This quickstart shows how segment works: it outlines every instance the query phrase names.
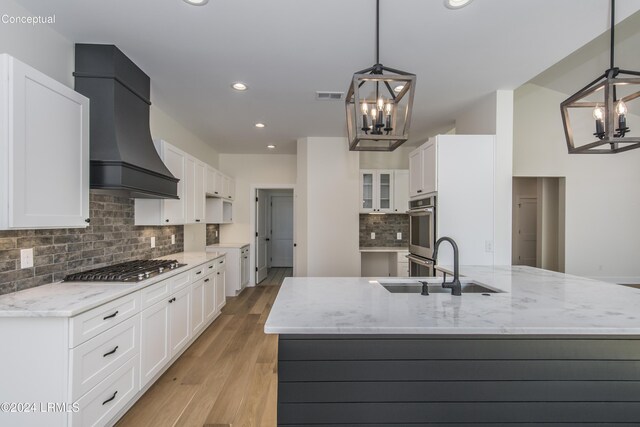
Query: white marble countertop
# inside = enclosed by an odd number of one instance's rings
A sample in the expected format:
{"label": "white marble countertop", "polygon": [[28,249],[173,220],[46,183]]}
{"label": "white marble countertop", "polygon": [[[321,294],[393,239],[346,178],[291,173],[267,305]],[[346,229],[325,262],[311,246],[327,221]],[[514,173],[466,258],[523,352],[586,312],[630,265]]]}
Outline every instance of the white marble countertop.
{"label": "white marble countertop", "polygon": [[96,307],[156,283],[225,255],[223,253],[202,251],[171,254],[157,259],[174,259],[186,266],[171,271],[136,283],[110,282],[58,282],[0,296],[0,317],[72,317]]}
{"label": "white marble countertop", "polygon": [[[464,294],[458,297],[445,293],[434,293],[430,295],[390,293],[372,278],[287,278],[282,285],[265,326],[265,332],[275,334],[366,334],[489,335],[640,335],[640,290],[590,279],[522,266],[463,266],[460,271],[467,278],[502,292],[486,296],[479,294]],[[383,282],[414,281],[418,278],[383,278]],[[441,283],[442,278],[428,278],[430,282]]]}
{"label": "white marble countertop", "polygon": [[407,252],[409,251],[408,247],[361,247],[359,248],[360,252]]}
{"label": "white marble countertop", "polygon": [[210,249],[214,249],[222,248],[220,249],[229,248],[240,248],[251,245],[249,244],[251,243],[219,243],[217,244],[207,245],[207,249],[212,248]]}

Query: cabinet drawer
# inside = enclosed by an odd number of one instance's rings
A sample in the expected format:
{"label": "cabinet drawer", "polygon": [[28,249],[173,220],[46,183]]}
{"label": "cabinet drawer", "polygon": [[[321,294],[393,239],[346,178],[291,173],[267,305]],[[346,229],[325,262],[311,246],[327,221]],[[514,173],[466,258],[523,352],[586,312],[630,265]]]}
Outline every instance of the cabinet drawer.
{"label": "cabinet drawer", "polygon": [[226,257],[222,257],[215,260],[217,268],[218,269],[224,269],[224,268],[226,264]]}
{"label": "cabinet drawer", "polygon": [[71,392],[73,401],[75,401],[111,374],[133,356],[139,353],[139,340],[140,316],[136,315],[88,341],[70,351]]}
{"label": "cabinet drawer", "polygon": [[190,272],[191,276],[191,283],[195,282],[201,279],[207,274],[208,274],[207,268],[203,265],[201,266],[191,270]]}
{"label": "cabinet drawer", "polygon": [[204,275],[208,275],[213,273],[216,268],[217,263],[216,260],[208,262],[205,266],[205,271]]}
{"label": "cabinet drawer", "polygon": [[104,331],[122,322],[140,311],[140,297],[139,292],[135,292],[71,318],[69,323],[70,327],[70,348],[75,347]]}
{"label": "cabinet drawer", "polygon": [[153,305],[159,301],[167,299],[171,292],[171,279],[168,279],[145,288],[140,291],[141,297],[141,309],[143,310]]}
{"label": "cabinet drawer", "polygon": [[170,282],[170,293],[173,293],[187,286],[191,283],[191,279],[190,272],[188,271],[168,279]]}
{"label": "cabinet drawer", "polygon": [[139,361],[139,357],[135,356],[129,360],[112,374],[77,401],[79,408],[79,412],[70,414],[71,426],[76,427],[102,426],[107,424],[139,391],[138,371]]}

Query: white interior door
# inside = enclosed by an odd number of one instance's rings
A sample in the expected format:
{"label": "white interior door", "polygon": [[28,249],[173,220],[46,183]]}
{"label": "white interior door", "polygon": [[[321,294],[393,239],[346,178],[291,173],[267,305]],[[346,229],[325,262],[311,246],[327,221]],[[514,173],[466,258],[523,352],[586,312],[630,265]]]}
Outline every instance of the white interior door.
{"label": "white interior door", "polygon": [[267,210],[268,203],[266,190],[256,190],[256,240],[255,244],[256,252],[256,285],[267,277],[268,269],[267,258],[268,260],[268,245],[267,241],[268,235]]}
{"label": "white interior door", "polygon": [[518,197],[516,208],[516,213],[515,217],[516,221],[516,260],[515,264],[536,267],[537,259],[537,198],[533,197]]}
{"label": "white interior door", "polygon": [[271,267],[293,267],[293,195],[271,195],[271,202]]}

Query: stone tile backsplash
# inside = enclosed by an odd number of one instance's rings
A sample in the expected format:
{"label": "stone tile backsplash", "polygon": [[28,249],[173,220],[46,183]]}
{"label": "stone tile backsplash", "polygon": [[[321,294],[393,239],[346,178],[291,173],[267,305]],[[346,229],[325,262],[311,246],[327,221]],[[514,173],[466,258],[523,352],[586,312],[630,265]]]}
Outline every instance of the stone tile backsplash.
{"label": "stone tile backsplash", "polygon": [[220,241],[220,228],[219,224],[207,224],[206,227],[206,245],[210,245],[219,243]]}
{"label": "stone tile backsplash", "polygon": [[[122,197],[90,191],[90,213],[91,223],[87,228],[22,230],[10,231],[0,231],[0,295],[62,280],[67,274],[135,259],[148,259],[184,251],[184,226],[134,226],[134,200]],[[20,249],[34,248],[34,268],[20,269]],[[150,248],[150,236],[156,236],[156,248]],[[171,245],[171,235],[175,235],[176,243]]]}
{"label": "stone tile backsplash", "polygon": [[[370,214],[360,214],[359,226],[360,228],[360,247],[401,247],[408,248],[409,239],[409,216],[405,214],[386,214],[382,215]],[[396,239],[398,231],[402,233],[402,240]],[[375,232],[375,239],[371,239],[371,232]]]}

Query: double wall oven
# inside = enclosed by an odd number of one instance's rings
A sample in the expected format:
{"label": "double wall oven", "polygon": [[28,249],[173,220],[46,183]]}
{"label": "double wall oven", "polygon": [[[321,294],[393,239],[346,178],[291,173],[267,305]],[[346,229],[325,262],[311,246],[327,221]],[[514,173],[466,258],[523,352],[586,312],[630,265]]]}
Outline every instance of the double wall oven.
{"label": "double wall oven", "polygon": [[410,220],[409,247],[409,272],[411,277],[428,277],[435,276],[433,256],[436,228],[436,195],[410,201],[408,213]]}

